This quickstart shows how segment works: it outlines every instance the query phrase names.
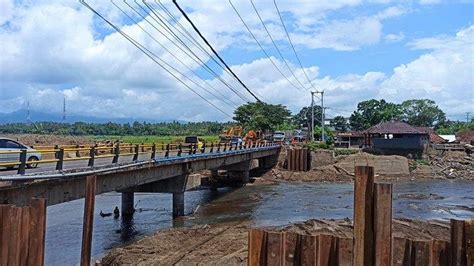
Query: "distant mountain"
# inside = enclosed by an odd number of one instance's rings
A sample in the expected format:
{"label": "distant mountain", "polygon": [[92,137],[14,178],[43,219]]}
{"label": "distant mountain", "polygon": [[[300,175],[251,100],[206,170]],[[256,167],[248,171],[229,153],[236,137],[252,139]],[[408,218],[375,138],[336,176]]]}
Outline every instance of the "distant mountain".
{"label": "distant mountain", "polygon": [[[140,118],[111,118],[97,117],[74,115],[69,115],[65,118],[67,123],[81,122],[96,123],[104,123],[111,122],[123,124],[126,123],[132,123],[136,121],[142,122],[145,121],[149,123],[169,122],[176,121],[171,119],[165,120],[155,120]],[[0,124],[15,123],[27,123],[27,109],[21,109],[10,113],[0,113]],[[54,113],[49,113],[30,110],[30,117],[32,122],[48,121],[55,122],[63,122],[62,114]],[[177,121],[181,123],[185,123],[185,121]]]}

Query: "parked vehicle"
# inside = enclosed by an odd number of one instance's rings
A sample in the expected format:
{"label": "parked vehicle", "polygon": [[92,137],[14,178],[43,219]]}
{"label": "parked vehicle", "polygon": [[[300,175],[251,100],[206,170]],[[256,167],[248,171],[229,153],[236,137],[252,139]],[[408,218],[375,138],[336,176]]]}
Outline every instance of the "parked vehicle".
{"label": "parked vehicle", "polygon": [[189,136],[185,137],[185,144],[197,144],[197,148],[200,149],[203,147],[203,140],[200,138],[196,136]]}
{"label": "parked vehicle", "polygon": [[273,141],[276,142],[283,142],[285,139],[285,132],[281,131],[275,131],[273,135]]}
{"label": "parked vehicle", "polygon": [[[34,149],[15,140],[7,138],[0,138],[0,163],[11,162],[18,162],[20,159],[20,151],[26,149],[27,151],[27,155],[26,159],[28,163],[27,166],[29,168],[36,168],[38,165],[37,161],[41,160],[42,156],[41,153]],[[4,152],[15,152],[18,151],[18,153],[1,153]],[[14,168],[12,167],[6,167],[9,168]]]}
{"label": "parked vehicle", "polygon": [[237,145],[235,144],[240,145],[243,141],[244,140],[240,137],[234,137],[230,140],[230,144],[233,145]]}

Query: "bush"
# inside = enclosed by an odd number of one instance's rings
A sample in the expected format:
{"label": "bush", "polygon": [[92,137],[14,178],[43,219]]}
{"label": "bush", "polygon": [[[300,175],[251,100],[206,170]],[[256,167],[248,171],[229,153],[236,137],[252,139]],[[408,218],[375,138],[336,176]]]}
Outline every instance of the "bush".
{"label": "bush", "polygon": [[335,149],[335,156],[348,155],[359,153],[359,149],[350,149],[344,148],[342,149]]}
{"label": "bush", "polygon": [[307,148],[311,150],[322,149],[332,149],[333,147],[333,146],[325,142],[320,142],[312,141],[314,142],[310,142],[304,145],[305,148]]}

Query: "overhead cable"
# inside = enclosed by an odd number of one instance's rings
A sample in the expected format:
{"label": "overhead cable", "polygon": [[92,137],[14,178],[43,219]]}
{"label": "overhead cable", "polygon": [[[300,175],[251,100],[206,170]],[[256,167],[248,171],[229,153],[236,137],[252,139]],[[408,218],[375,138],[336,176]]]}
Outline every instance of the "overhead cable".
{"label": "overhead cable", "polygon": [[285,25],[283,18],[277,5],[276,0],[273,0],[275,6],[280,19],[281,23],[283,27],[289,42],[291,46],[295,56],[305,76],[308,82],[311,86],[312,88],[316,90],[309,78],[302,64],[300,59],[292,42],[288,31]]}
{"label": "overhead cable", "polygon": [[294,84],[283,72],[276,64],[272,58],[267,52],[262,45],[258,40],[247,24],[233,4],[231,0],[229,0],[229,2],[235,12],[242,22],[249,33],[253,38],[261,50],[270,61],[272,64],[276,69],[288,82],[290,84],[295,88],[299,90],[303,89],[295,85]]}
{"label": "overhead cable", "polygon": [[281,52],[273,38],[270,33],[258,11],[255,5],[252,0],[250,0],[251,3],[253,8],[259,19],[262,25],[270,39],[273,45],[284,62],[286,66],[291,73],[295,80],[304,88],[306,87],[301,82],[296,76],[294,72]]}
{"label": "overhead cable", "polygon": [[170,68],[179,73],[183,78],[188,78],[178,70],[170,65],[166,62],[161,59],[155,54],[141,44],[137,41],[132,38],[118,27],[103,16],[83,0],[80,0],[81,5],[82,4],[103,20],[120,34],[154,62],[182,84],[202,99],[219,111],[228,117],[232,118],[232,116],[224,111],[204,97],[186,83],[179,77],[164,66],[165,64]]}
{"label": "overhead cable", "polygon": [[215,55],[225,66],[232,74],[237,81],[255,98],[257,102],[262,102],[243,82],[231,69],[227,64],[212,46],[209,42],[202,34],[192,21],[187,15],[185,11],[181,8],[177,2],[177,0],[173,0],[173,2],[177,8],[178,8],[181,13],[190,24],[196,32],[211,50]]}
{"label": "overhead cable", "polygon": [[[112,0],[111,1],[111,3],[118,9],[127,17],[137,26],[144,32],[156,43],[166,51],[172,56],[180,63],[187,68],[187,69],[198,77],[200,77],[199,76],[195,70],[194,70],[179,58],[164,45],[159,41],[151,34],[136,21]],[[236,107],[236,104],[231,102],[223,95],[220,97],[215,94],[207,89],[205,86],[196,83],[198,86],[213,96],[217,99],[220,100],[226,104],[231,107]],[[220,92],[214,88],[210,83],[205,80],[202,81],[205,83],[216,92]]]}
{"label": "overhead cable", "polygon": [[[137,10],[124,0],[123,2],[138,15],[158,32],[174,45],[177,48],[188,56],[195,62],[200,65],[208,72],[215,77],[231,90],[234,93],[245,102],[247,102],[250,100],[247,97],[233,88],[224,80],[210,67],[198,56],[180,39],[178,37],[178,41],[184,46],[182,47],[173,40],[168,33],[164,32],[151,22],[148,18],[144,16]],[[153,15],[148,16],[156,22],[163,28],[162,22],[157,20]],[[136,3],[141,9],[148,13],[144,8]]]}

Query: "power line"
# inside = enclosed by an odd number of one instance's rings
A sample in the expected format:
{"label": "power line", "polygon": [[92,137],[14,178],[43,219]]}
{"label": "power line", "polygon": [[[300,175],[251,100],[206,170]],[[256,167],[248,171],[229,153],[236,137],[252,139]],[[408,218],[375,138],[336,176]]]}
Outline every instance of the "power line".
{"label": "power line", "polygon": [[218,107],[201,95],[168,69],[163,66],[166,65],[177,72],[182,76],[186,78],[181,72],[170,65],[161,59],[152,52],[137,41],[124,32],[94,9],[88,4],[84,0],[80,0],[81,5],[82,4],[103,20],[113,28],[120,34],[154,62],[182,84],[202,99],[219,111],[229,117],[231,118],[233,117]]}
{"label": "power line", "polygon": [[258,101],[256,102],[263,102],[242,82],[240,79],[230,68],[220,56],[217,52],[208,41],[201,33],[197,27],[196,27],[192,21],[187,15],[185,11],[181,8],[177,2],[177,0],[173,0],[173,2],[177,8],[178,8],[181,13],[190,24],[193,28],[198,34],[215,55],[225,66],[232,74],[237,81]]}
{"label": "power line", "polygon": [[[243,95],[233,88],[215,72],[198,56],[193,52],[191,48],[186,45],[178,36],[174,35],[174,32],[166,30],[163,25],[167,26],[165,22],[156,20],[156,18],[150,15],[150,17],[169,33],[175,37],[185,48],[183,48],[165,33],[158,28],[144,16],[138,11],[124,0],[123,2],[131,9],[163,36],[181,51],[191,58],[195,62],[202,67],[212,75],[214,76],[230,89],[234,93],[245,102],[249,101],[247,97]],[[136,3],[142,10],[148,13],[143,7]],[[152,13],[156,15],[153,11],[152,9]],[[187,49],[190,53],[186,52]]]}
{"label": "power line", "polygon": [[[176,18],[166,7],[166,6],[159,1],[155,0],[155,2],[161,10],[163,10],[167,15],[170,18],[174,21],[174,24],[169,23],[173,28],[189,41],[195,44],[197,48],[210,58],[216,65],[223,69],[224,72],[233,78],[233,74],[218,60],[215,59],[215,55],[207,51],[194,37]],[[146,6],[158,17],[161,17],[160,21],[166,21],[166,19],[158,13],[153,10],[150,5],[143,1]],[[261,99],[268,101],[261,95],[257,91],[253,92]],[[170,33],[177,37],[173,30],[169,29]],[[219,75],[217,78],[224,82],[225,82]],[[245,95],[244,97],[248,99],[245,101],[249,102],[248,98]],[[163,22],[168,28],[168,26]],[[235,91],[235,87],[231,86],[233,87]]]}
{"label": "power line", "polygon": [[281,52],[273,38],[270,33],[264,22],[257,9],[255,5],[252,0],[250,0],[251,3],[255,12],[257,15],[262,25],[270,39],[273,45],[276,49],[278,53],[284,62],[286,66],[291,73],[294,78],[302,87],[302,88],[306,88],[296,76],[294,72],[289,65],[287,61]]}
{"label": "power line", "polygon": [[[241,93],[233,86],[232,86],[218,74],[209,66],[187,45],[168,25],[165,18],[163,17],[157,12],[147,3],[144,0],[143,2],[150,11],[150,16],[153,20],[172,36],[186,49],[192,54],[192,56],[185,51],[178,45],[166,34],[157,28],[143,16],[135,10],[137,13],[153,27],[177,47],[196,62],[204,66],[205,70],[215,77],[221,82],[229,89],[245,102],[249,102],[249,98]],[[190,38],[182,33],[174,24],[169,24],[189,41],[195,43],[198,48],[210,57],[211,61],[212,60],[227,73],[225,68],[219,64],[219,62],[208,52],[189,34]],[[148,13],[142,6],[135,2],[142,10]],[[156,3],[160,6],[163,6],[162,10],[167,7],[163,5]],[[170,13],[171,17],[172,15],[169,11],[164,13]],[[124,2],[128,5],[125,1]]]}
{"label": "power line", "polygon": [[281,22],[287,37],[290,44],[297,60],[308,82],[311,86],[314,90],[315,89],[306,72],[297,53],[295,48],[292,42],[288,31],[286,27],[281,14],[277,5],[276,0],[273,0],[275,6]]}
{"label": "power line", "polygon": [[[118,9],[143,31],[155,42],[159,45],[172,56],[179,62],[183,65],[190,71],[199,77],[199,75],[190,67],[180,59],[173,53],[164,45],[160,42],[151,34],[146,30],[136,21],[128,14],[113,1],[110,2]],[[207,89],[206,87],[196,83],[194,83],[210,94],[216,98],[222,101],[231,107],[236,107],[236,103],[232,104],[232,102],[225,98],[225,95],[222,95],[222,97],[219,97]],[[215,91],[218,92],[212,85],[205,80],[203,80],[207,85]]]}
{"label": "power line", "polygon": [[257,44],[265,55],[270,61],[272,64],[283,77],[295,88],[301,90],[301,88],[295,85],[294,84],[282,71],[276,64],[273,59],[272,59],[258,40],[249,27],[236,8],[233,4],[231,0],[229,0],[229,2],[235,12],[242,22],[249,33],[253,38],[256,42]]}

